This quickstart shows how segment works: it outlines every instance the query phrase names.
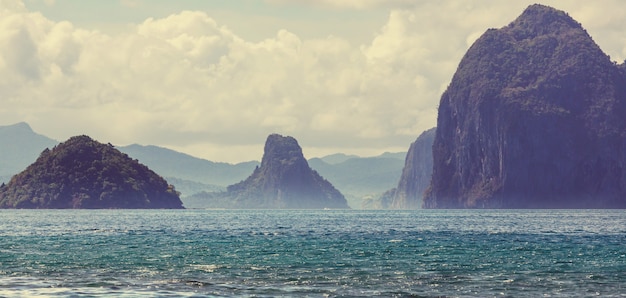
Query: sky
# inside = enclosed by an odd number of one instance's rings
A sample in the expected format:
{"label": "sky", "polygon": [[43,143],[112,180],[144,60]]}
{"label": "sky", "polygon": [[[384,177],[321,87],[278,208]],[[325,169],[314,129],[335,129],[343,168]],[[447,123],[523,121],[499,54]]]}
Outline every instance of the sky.
{"label": "sky", "polygon": [[[292,136],[298,140],[307,158],[339,153],[373,156],[386,152],[403,152],[425,130],[435,126],[439,100],[468,47],[488,29],[506,26],[536,1],[462,0],[165,0],[0,0],[0,126],[26,121],[37,132],[62,142],[74,135],[86,134],[103,143],[157,145],[211,160],[233,163],[261,159],[266,137],[272,133]],[[540,2],[567,12],[582,25],[611,59],[621,64],[626,58],[626,11],[621,0],[588,1],[562,0]]]}

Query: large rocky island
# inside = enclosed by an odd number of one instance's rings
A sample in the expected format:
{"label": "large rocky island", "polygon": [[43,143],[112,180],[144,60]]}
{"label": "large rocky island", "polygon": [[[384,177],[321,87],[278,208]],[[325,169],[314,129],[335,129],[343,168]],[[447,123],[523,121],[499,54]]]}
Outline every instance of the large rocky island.
{"label": "large rocky island", "polygon": [[86,136],[75,136],[51,149],[45,149],[36,161],[20,173],[14,176],[8,184],[0,186],[0,208],[65,209],[133,209],[156,208],[179,209],[184,207],[176,191],[161,177],[137,161],[130,158],[109,144],[102,144]]}
{"label": "large rocky island", "polygon": [[253,209],[298,209],[349,208],[343,195],[330,183],[310,168],[297,141],[292,137],[273,134],[267,138],[261,163],[248,178],[236,184],[227,187],[227,192],[209,193],[203,193],[196,195],[191,199],[205,201],[204,205],[213,208]]}
{"label": "large rocky island", "polygon": [[432,180],[423,205],[428,208],[626,208],[626,74],[624,64],[614,63],[596,44],[580,24],[563,11],[540,5],[531,5],[521,15],[505,28],[488,30],[472,45],[463,58],[449,86],[441,98],[438,112],[437,129],[433,147],[434,166]]}

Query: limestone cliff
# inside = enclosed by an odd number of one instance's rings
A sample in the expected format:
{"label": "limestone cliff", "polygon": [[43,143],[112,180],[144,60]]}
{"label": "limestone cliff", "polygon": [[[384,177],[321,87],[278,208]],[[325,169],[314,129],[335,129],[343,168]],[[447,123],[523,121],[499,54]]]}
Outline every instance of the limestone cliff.
{"label": "limestone cliff", "polygon": [[397,187],[390,192],[385,194],[390,196],[388,208],[393,209],[413,209],[422,208],[424,192],[430,183],[432,172],[433,163],[432,152],[432,147],[435,135],[436,128],[432,128],[424,132],[411,144],[406,156],[405,163],[400,180]]}
{"label": "limestone cliff", "polygon": [[196,200],[200,196],[212,202],[212,207],[221,208],[270,209],[311,209],[334,208],[348,208],[347,202],[342,194],[316,172],[311,169],[303,155],[302,150],[297,141],[292,137],[287,137],[276,134],[272,134],[267,138],[261,163],[248,178],[241,182],[228,187],[225,193],[208,193],[197,195]]}
{"label": "limestone cliff", "polygon": [[87,209],[160,208],[177,209],[183,206],[176,191],[162,178],[143,165],[120,152],[112,146],[99,143],[86,136],[76,136],[56,146],[51,150],[45,149],[36,161],[20,173],[14,176],[9,183],[0,187],[0,208],[64,209]]}
{"label": "limestone cliff", "polygon": [[438,111],[437,130],[433,147],[434,164],[432,179],[423,205],[429,208],[626,208],[626,78],[622,66],[616,65],[594,42],[581,25],[564,12],[543,5],[532,5],[507,27],[488,30],[472,45],[463,58],[449,86],[442,96]]}

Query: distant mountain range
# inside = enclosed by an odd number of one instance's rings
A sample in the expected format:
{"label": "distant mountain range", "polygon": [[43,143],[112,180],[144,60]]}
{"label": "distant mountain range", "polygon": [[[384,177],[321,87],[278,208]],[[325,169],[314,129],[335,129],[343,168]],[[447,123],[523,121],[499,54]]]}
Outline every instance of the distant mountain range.
{"label": "distant mountain range", "polygon": [[404,156],[407,153],[403,153],[401,159],[388,154],[382,156],[391,156],[389,157],[370,157],[364,158],[358,157],[354,158],[350,158],[342,162],[334,164],[330,164],[324,161],[324,158],[313,158],[308,161],[311,168],[315,169],[321,175],[332,183],[338,189],[342,192],[348,201],[352,208],[362,208],[363,200],[377,197],[389,189],[394,188],[400,178],[404,164]]}
{"label": "distant mountain range", "polygon": [[[234,164],[211,161],[195,157],[166,148],[150,145],[147,146],[134,144],[132,145],[116,147],[121,151],[147,165],[156,172],[165,177],[179,179],[178,183],[189,181],[203,184],[195,187],[203,187],[211,189],[220,188],[239,182],[247,177],[260,163],[257,161],[251,161]],[[181,191],[185,195],[191,195]]]}
{"label": "distant mountain range", "polygon": [[[227,186],[237,183],[247,178],[261,162],[251,161],[234,164],[210,161],[158,146],[134,144],[116,147],[122,152],[146,165],[163,177],[179,191],[184,202],[187,197],[200,192],[209,192],[225,190]],[[404,164],[405,152],[387,153],[374,157],[362,157],[340,153],[308,160],[310,167],[333,184],[346,198],[352,208],[360,208],[364,198],[376,197],[397,184]],[[45,148],[51,149],[60,142],[34,132],[28,124],[22,123],[0,127],[0,182],[8,182],[12,176],[25,169],[29,164],[33,163]]]}
{"label": "distant mountain range", "polygon": [[353,158],[359,158],[359,156],[355,155],[348,155],[341,153],[337,153],[335,154],[327,155],[327,156],[319,158],[323,161],[328,164],[338,164],[346,161]]}
{"label": "distant mountain range", "polygon": [[57,141],[42,135],[35,133],[27,123],[22,122],[12,125],[0,126],[0,182],[8,182],[12,176],[22,171],[35,160],[45,148],[50,148],[59,143]]}

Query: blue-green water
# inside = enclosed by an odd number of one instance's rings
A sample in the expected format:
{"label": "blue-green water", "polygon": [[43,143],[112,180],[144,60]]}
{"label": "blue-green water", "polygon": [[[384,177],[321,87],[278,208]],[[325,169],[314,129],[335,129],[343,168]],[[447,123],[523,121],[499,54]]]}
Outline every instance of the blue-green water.
{"label": "blue-green water", "polygon": [[367,296],[554,297],[626,297],[626,210],[464,211],[231,211],[207,210],[149,211],[97,210],[2,210],[0,214],[0,296],[12,297],[49,296],[163,296],[168,297],[191,296],[313,296],[318,297]]}

